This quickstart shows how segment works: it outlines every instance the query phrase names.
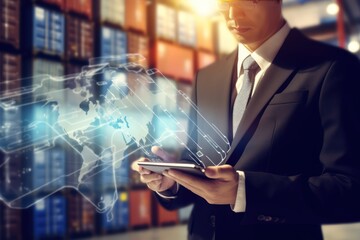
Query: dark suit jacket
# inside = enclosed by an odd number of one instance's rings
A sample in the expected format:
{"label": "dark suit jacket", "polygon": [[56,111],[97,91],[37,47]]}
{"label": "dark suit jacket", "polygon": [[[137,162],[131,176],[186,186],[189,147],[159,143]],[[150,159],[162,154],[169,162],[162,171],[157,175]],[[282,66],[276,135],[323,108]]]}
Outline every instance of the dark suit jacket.
{"label": "dark suit jacket", "polygon": [[[234,239],[322,239],[320,224],[355,221],[359,220],[360,211],[360,64],[356,57],[341,49],[310,40],[304,36],[298,30],[292,29],[269,69],[259,84],[249,103],[231,146],[228,156],[227,163],[246,173],[246,213],[234,213],[228,205],[211,205],[186,189],[181,188],[175,200],[165,200],[160,198],[160,202],[169,209],[178,208],[194,202],[194,207],[189,224],[189,239],[212,239],[214,232],[217,239],[223,240]],[[231,112],[230,107],[231,79],[237,56],[235,52],[198,73],[194,88],[194,99],[200,111],[205,117],[231,138]],[[200,117],[197,124],[202,124]]]}

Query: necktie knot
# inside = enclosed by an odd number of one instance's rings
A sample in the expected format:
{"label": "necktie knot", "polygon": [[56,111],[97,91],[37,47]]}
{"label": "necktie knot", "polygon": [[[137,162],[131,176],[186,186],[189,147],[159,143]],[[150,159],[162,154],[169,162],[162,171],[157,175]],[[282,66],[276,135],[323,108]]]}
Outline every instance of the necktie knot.
{"label": "necktie knot", "polygon": [[255,60],[251,57],[251,55],[248,56],[248,57],[244,59],[243,64],[243,69],[246,70],[254,70],[259,67]]}

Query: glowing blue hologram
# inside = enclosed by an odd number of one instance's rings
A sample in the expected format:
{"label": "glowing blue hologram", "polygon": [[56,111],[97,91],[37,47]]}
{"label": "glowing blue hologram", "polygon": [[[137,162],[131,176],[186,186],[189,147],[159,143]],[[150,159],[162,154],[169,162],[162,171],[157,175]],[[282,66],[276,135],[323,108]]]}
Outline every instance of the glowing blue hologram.
{"label": "glowing blue hologram", "polygon": [[[175,83],[165,78],[158,69],[146,69],[138,63],[143,57],[137,54],[128,54],[123,56],[107,57],[91,59],[89,66],[83,66],[81,73],[58,77],[42,75],[17,80],[19,88],[3,91],[0,82],[0,199],[9,206],[15,208],[25,208],[33,205],[40,200],[66,187],[75,189],[91,202],[98,212],[107,212],[111,220],[111,210],[118,199],[118,189],[128,182],[129,159],[134,155],[152,157],[151,147],[155,145],[173,149],[185,149],[189,159],[204,166],[223,164],[230,147],[229,141],[213,124],[206,121],[206,126],[197,126],[188,111],[195,111],[198,119],[203,117],[188,95],[177,89]],[[187,133],[188,123],[194,126],[197,139]]]}

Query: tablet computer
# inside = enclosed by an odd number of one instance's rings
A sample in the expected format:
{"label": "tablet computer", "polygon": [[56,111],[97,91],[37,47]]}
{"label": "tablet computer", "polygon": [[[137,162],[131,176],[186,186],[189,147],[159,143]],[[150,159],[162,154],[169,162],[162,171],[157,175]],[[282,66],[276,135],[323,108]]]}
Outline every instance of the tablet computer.
{"label": "tablet computer", "polygon": [[203,177],[206,177],[205,173],[205,169],[198,165],[189,163],[176,163],[156,162],[138,162],[137,164],[140,166],[145,168],[153,172],[157,173],[162,174],[162,172],[169,169],[173,169],[186,172],[195,175]]}

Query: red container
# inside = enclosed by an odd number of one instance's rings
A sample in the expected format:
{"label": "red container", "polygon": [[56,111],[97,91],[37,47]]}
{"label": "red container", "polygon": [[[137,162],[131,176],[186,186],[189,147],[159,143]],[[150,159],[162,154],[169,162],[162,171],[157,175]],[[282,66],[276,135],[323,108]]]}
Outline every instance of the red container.
{"label": "red container", "polygon": [[5,240],[20,240],[22,239],[21,214],[21,210],[14,210],[2,205],[0,205],[0,239]]}
{"label": "red container", "polygon": [[0,76],[1,92],[5,92],[8,91],[13,90],[20,87],[20,82],[19,80],[21,76],[21,59],[20,55],[16,55],[5,53],[0,53]]}
{"label": "red container", "polygon": [[141,64],[141,65],[147,68],[149,65],[149,59],[150,55],[149,50],[149,41],[148,37],[143,36],[138,34],[129,32],[128,35],[128,52],[130,53],[134,53],[141,54],[145,59],[145,61],[138,62]]}
{"label": "red container", "polygon": [[57,6],[62,10],[64,10],[65,4],[65,0],[39,0],[42,2],[53,5]]}
{"label": "red container", "polygon": [[19,26],[20,16],[20,1],[18,0],[9,1],[7,0],[1,0],[0,3],[0,42],[3,42],[8,43],[12,45],[16,48],[19,48],[20,40],[19,36],[19,32],[20,24]]}
{"label": "red container", "polygon": [[94,36],[93,23],[70,16],[67,16],[66,22],[67,30],[67,42],[66,40],[67,52],[68,58],[72,59],[76,59],[87,60],[94,56]]}
{"label": "red container", "polygon": [[161,41],[157,41],[155,44],[155,67],[159,69],[164,75],[180,80],[188,81],[192,81],[194,74],[194,55],[193,50],[168,43]]}
{"label": "red container", "polygon": [[151,208],[151,194],[150,190],[146,189],[142,189],[138,190],[130,190],[129,195],[129,208],[130,220],[129,224],[131,228],[138,227],[151,226],[152,215]]}
{"label": "red container", "polygon": [[68,230],[70,235],[72,236],[84,234],[93,234],[95,231],[95,212],[94,208],[89,201],[79,194],[74,192],[70,192],[68,196]]}
{"label": "red container", "polygon": [[65,0],[65,7],[66,11],[71,12],[77,13],[89,17],[87,18],[91,19],[93,18],[93,14],[92,7],[93,9],[92,0]]}
{"label": "red container", "polygon": [[172,224],[177,224],[178,222],[179,217],[178,216],[178,212],[177,210],[169,211],[164,208],[155,200],[154,201],[155,204],[154,209],[155,207],[154,220],[156,225],[159,226],[167,225]]}
{"label": "red container", "polygon": [[125,4],[126,8],[125,17],[125,28],[126,28],[141,32],[145,34],[146,34],[147,30],[147,0],[126,0]]}
{"label": "red container", "polygon": [[214,54],[201,51],[198,51],[196,54],[196,66],[197,70],[198,70],[207,66],[216,61],[216,55]]}
{"label": "red container", "polygon": [[207,18],[203,17],[198,17],[197,22],[197,45],[198,49],[206,50],[212,52],[216,51],[215,50],[215,46],[214,41],[215,37],[214,32],[213,22]]}

